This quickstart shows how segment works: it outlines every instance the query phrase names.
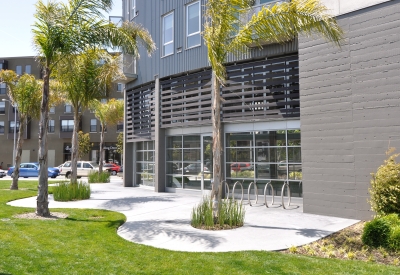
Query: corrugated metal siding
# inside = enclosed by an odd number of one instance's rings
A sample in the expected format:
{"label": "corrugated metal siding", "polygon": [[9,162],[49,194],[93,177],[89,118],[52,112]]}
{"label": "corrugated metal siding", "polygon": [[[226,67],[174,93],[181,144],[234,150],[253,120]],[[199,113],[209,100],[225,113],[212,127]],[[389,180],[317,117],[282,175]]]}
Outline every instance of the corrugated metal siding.
{"label": "corrugated metal siding", "polygon": [[[156,74],[161,78],[182,73],[196,70],[200,68],[204,68],[209,67],[207,56],[207,50],[202,39],[201,46],[189,49],[186,49],[186,45],[185,41],[186,37],[186,5],[195,1],[185,0],[136,0],[136,10],[138,14],[133,20],[148,29],[158,47],[151,57],[148,57],[146,52],[140,48],[140,58],[137,63],[137,69],[138,79],[127,85],[127,89],[153,80]],[[277,44],[269,45],[262,49],[257,48],[251,49],[249,53],[236,56],[231,54],[227,59],[227,63],[249,59],[257,59],[288,54],[297,52],[297,40],[283,44]],[[175,52],[172,56],[162,57],[161,54],[162,49],[161,24],[161,17],[172,11],[174,12],[174,46]],[[202,14],[204,13],[205,0],[201,0]],[[177,54],[177,48],[182,48],[181,52]],[[130,0],[124,0],[124,7],[127,7],[125,2]],[[203,27],[204,21],[201,22]]]}

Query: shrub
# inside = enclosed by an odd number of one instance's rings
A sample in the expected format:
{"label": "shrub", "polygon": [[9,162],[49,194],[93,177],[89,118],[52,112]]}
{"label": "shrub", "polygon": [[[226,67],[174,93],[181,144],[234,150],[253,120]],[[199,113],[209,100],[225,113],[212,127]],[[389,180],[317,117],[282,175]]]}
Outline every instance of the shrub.
{"label": "shrub", "polygon": [[362,238],[362,242],[366,245],[373,247],[377,247],[381,246],[383,247],[387,247],[389,239],[390,233],[390,226],[388,222],[383,219],[379,218],[375,218],[375,219],[366,223],[363,230]]}
{"label": "shrub", "polygon": [[90,172],[88,176],[88,182],[91,183],[109,183],[110,181],[110,173],[106,171],[104,171],[100,173],[98,172]]}
{"label": "shrub", "polygon": [[91,194],[90,185],[84,182],[81,182],[71,183],[62,182],[57,184],[57,185],[53,187],[53,192],[54,200],[57,201],[69,201],[80,200],[89,199]]}
{"label": "shrub", "polygon": [[193,208],[191,216],[191,225],[196,228],[213,229],[219,228],[220,229],[227,228],[231,228],[238,227],[243,225],[244,221],[245,212],[242,204],[232,200],[222,200],[218,207],[218,216],[214,216],[212,204],[213,204],[211,197],[204,197],[201,203],[197,206]]}
{"label": "shrub", "polygon": [[396,251],[400,251],[400,226],[394,226],[396,227],[392,227],[391,230],[390,236],[388,242],[388,247],[393,250]]}
{"label": "shrub", "polygon": [[394,150],[392,147],[387,153],[388,157],[384,162],[384,164],[379,167],[376,174],[372,174],[371,184],[371,188],[369,190],[371,195],[371,199],[370,201],[372,210],[376,212],[379,215],[385,215],[393,213],[400,213],[400,163],[396,163],[396,159],[400,154],[393,154]]}

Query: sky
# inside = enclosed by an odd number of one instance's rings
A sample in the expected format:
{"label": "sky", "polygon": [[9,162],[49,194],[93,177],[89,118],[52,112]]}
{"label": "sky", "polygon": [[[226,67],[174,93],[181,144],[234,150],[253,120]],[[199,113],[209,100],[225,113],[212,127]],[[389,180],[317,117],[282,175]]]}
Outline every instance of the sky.
{"label": "sky", "polygon": [[[0,25],[0,57],[36,56],[36,53],[32,45],[32,34],[31,30],[34,22],[35,5],[38,0],[0,0],[0,7],[2,22]],[[113,0],[114,5],[112,10],[109,15],[116,16],[122,16],[122,0]],[[67,2],[67,0],[56,0],[59,1]]]}

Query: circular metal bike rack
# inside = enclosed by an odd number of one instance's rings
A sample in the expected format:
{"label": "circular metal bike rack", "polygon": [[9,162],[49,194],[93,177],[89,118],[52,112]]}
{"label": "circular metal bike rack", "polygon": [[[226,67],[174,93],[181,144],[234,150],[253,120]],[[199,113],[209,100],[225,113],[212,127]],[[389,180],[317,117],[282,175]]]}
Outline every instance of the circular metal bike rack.
{"label": "circular metal bike rack", "polygon": [[256,198],[255,199],[255,204],[257,204],[258,200],[258,191],[256,183],[252,182],[249,184],[248,191],[248,201],[250,206],[252,206],[251,200],[250,197],[250,193],[252,185],[254,185],[254,193]]}
{"label": "circular metal bike rack", "polygon": [[282,206],[285,210],[286,208],[284,201],[284,192],[286,186],[287,188],[289,201],[288,199],[288,205],[286,206],[290,206],[291,200],[291,193],[290,188],[288,182],[285,182],[282,187],[281,195],[282,201]]}
{"label": "circular metal bike rack", "polygon": [[271,181],[270,181],[265,185],[264,190],[264,203],[267,208],[270,206],[268,206],[267,197],[267,190],[269,186],[271,188],[272,198],[271,205],[275,204],[274,203],[274,191],[273,187],[271,183]]}
{"label": "circular metal bike rack", "polygon": [[223,185],[225,189],[225,200],[228,200],[229,198],[229,193],[230,195],[229,190],[229,186],[227,182],[226,181],[225,179],[223,182]]}
{"label": "circular metal bike rack", "polygon": [[237,184],[239,184],[241,188],[242,192],[241,197],[241,204],[243,201],[244,191],[242,183],[241,183],[239,181],[235,182],[235,183],[232,190],[232,200],[235,201],[235,189]]}

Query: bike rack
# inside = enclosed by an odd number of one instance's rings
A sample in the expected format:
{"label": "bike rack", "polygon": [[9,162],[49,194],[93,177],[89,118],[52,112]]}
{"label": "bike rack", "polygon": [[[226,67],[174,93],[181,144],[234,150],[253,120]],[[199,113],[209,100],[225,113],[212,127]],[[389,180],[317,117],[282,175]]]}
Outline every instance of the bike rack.
{"label": "bike rack", "polygon": [[241,183],[238,181],[236,181],[233,187],[232,194],[232,200],[235,201],[235,194],[234,192],[237,184],[239,184],[241,188],[242,192],[241,200],[241,204],[243,201],[244,191],[242,183]]}
{"label": "bike rack", "polygon": [[289,200],[288,201],[288,205],[286,206],[290,206],[291,200],[291,193],[288,181],[287,181],[283,184],[281,194],[282,202],[282,206],[285,210],[286,208],[286,207],[284,203],[284,192],[286,186],[288,191],[288,196]]}
{"label": "bike rack", "polygon": [[248,201],[250,206],[252,206],[251,200],[250,197],[250,193],[252,185],[254,185],[254,193],[256,197],[255,202],[256,205],[258,201],[258,191],[256,183],[252,182],[249,184],[248,191]]}
{"label": "bike rack", "polygon": [[270,181],[265,185],[264,190],[264,203],[267,208],[269,208],[267,201],[267,191],[269,185],[271,188],[272,198],[271,205],[275,204],[274,203],[274,189],[271,183],[271,181]]}
{"label": "bike rack", "polygon": [[223,181],[223,185],[225,188],[225,200],[228,200],[229,198],[229,193],[230,195],[229,190],[229,186],[227,182],[226,181],[226,180]]}

